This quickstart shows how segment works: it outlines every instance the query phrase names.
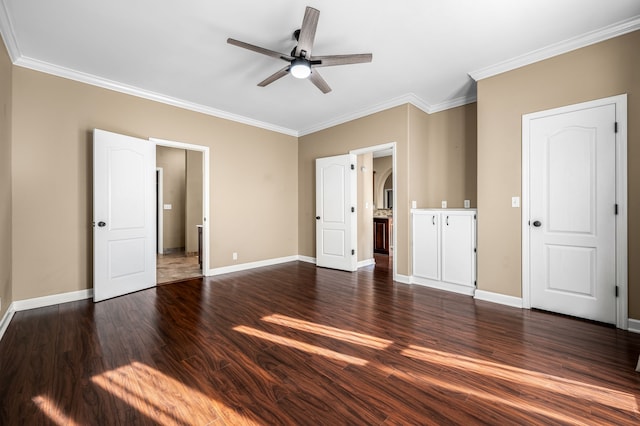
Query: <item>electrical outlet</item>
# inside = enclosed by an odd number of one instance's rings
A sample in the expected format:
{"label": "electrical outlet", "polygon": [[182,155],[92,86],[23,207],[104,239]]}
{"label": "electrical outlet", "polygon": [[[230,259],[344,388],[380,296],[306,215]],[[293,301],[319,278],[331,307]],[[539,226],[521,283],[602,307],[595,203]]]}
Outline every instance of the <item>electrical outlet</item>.
{"label": "electrical outlet", "polygon": [[411,204],[413,209],[417,208],[417,201],[412,201]]}
{"label": "electrical outlet", "polygon": [[517,197],[512,197],[512,207],[516,208],[519,207],[520,207],[520,198],[516,196]]}
{"label": "electrical outlet", "polygon": [[466,209],[470,208],[470,200],[464,200],[464,208]]}
{"label": "electrical outlet", "polygon": [[443,200],[441,204],[442,208],[445,209],[447,208],[447,201]]}
{"label": "electrical outlet", "polygon": [[237,260],[238,258],[238,254],[237,252],[233,252],[232,255],[232,260]]}

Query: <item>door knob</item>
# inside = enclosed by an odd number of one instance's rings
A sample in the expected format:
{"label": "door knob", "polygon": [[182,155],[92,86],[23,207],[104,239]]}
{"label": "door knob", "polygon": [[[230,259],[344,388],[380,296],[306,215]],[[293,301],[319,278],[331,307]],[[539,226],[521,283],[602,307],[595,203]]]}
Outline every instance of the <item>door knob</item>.
{"label": "door knob", "polygon": [[320,220],[321,217],[320,216],[316,216],[316,219],[319,220]]}
{"label": "door knob", "polygon": [[98,224],[99,227],[105,227],[106,225],[106,223],[102,221],[99,221]]}
{"label": "door knob", "polygon": [[533,226],[535,227],[539,227],[541,226],[541,222],[536,220],[536,221],[533,222]]}

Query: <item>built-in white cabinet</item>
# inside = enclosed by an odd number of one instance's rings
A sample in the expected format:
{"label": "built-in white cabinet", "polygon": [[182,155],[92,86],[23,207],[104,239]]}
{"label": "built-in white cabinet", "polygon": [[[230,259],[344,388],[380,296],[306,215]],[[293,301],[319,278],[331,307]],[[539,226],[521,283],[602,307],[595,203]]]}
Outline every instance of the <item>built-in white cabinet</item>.
{"label": "built-in white cabinet", "polygon": [[475,288],[476,264],[476,209],[412,209],[413,272],[411,282],[437,288],[470,295],[474,294]]}

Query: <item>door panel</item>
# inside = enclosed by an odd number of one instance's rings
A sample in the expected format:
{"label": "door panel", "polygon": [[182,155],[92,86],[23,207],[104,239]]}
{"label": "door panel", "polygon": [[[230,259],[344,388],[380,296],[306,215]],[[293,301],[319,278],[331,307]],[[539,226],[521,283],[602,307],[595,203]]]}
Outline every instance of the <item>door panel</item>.
{"label": "door panel", "polygon": [[151,142],[95,129],[94,134],[94,301],[99,301],[151,287],[156,284],[155,187],[155,145]]}
{"label": "door panel", "polygon": [[614,126],[615,118],[615,105],[606,105],[532,119],[530,126],[530,219],[532,224],[537,221],[538,226],[530,227],[531,306],[539,308],[609,323],[616,323],[615,286],[616,223],[615,218],[615,158],[616,152]]}
{"label": "door panel", "polygon": [[413,223],[413,250],[414,254],[413,263],[413,274],[420,277],[429,279],[440,282],[440,216],[435,213],[415,213]]}
{"label": "door panel", "polygon": [[345,155],[316,159],[316,266],[352,271],[357,270],[356,241],[356,213],[352,210],[356,202],[357,181],[352,165],[356,165],[356,155]]}
{"label": "door panel", "polygon": [[450,212],[443,212],[442,237],[442,281],[463,285],[474,286],[474,275],[475,267],[474,258],[475,236],[473,216],[468,214],[458,214]]}

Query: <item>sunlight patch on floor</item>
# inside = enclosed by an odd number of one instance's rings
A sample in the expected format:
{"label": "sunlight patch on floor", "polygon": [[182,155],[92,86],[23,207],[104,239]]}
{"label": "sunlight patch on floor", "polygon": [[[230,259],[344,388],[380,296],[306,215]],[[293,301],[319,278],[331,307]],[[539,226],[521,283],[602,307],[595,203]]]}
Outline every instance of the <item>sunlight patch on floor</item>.
{"label": "sunlight patch on floor", "polygon": [[221,403],[147,365],[135,361],[130,364],[92,377],[92,382],[126,403],[151,420],[160,424],[184,425],[199,424],[206,424],[217,419],[223,419],[233,424],[254,425],[255,423]]}
{"label": "sunlight patch on floor", "polygon": [[638,404],[635,395],[628,393],[589,384],[578,381],[493,362],[423,347],[411,345],[400,353],[405,356],[443,366],[512,382],[518,384],[542,389],[547,392],[562,394],[586,401],[593,402],[615,408],[629,411],[638,414]]}
{"label": "sunlight patch on floor", "polygon": [[298,330],[339,340],[346,342],[381,350],[390,346],[393,342],[389,340],[361,333],[323,325],[278,314],[263,317],[262,320],[271,323],[284,326]]}
{"label": "sunlight patch on floor", "polygon": [[71,419],[50,399],[43,395],[32,398],[32,400],[41,411],[54,423],[59,426],[80,426]]}
{"label": "sunlight patch on floor", "polygon": [[312,354],[322,356],[339,361],[362,366],[366,365],[369,361],[337,352],[324,348],[281,336],[269,333],[246,326],[235,326],[233,330],[265,340],[286,346]]}

